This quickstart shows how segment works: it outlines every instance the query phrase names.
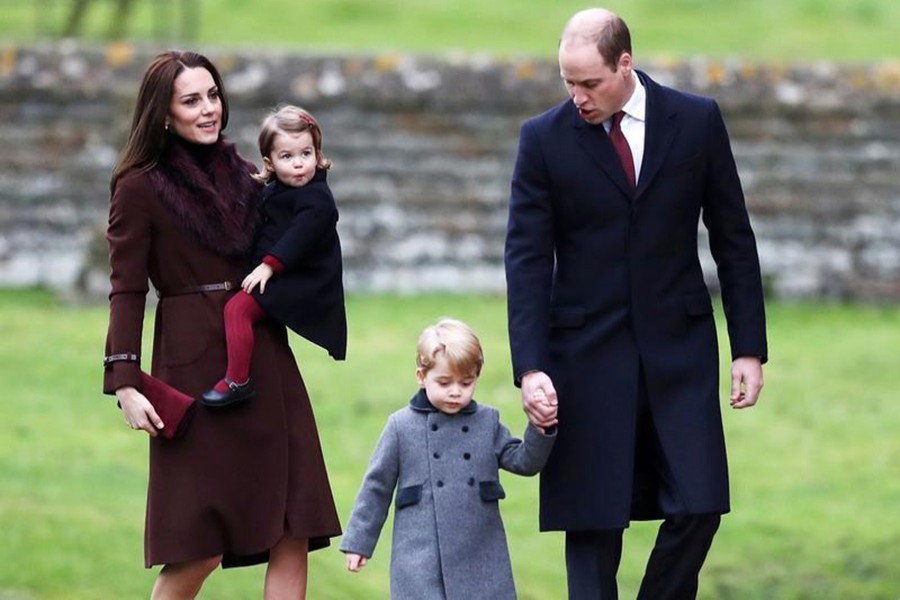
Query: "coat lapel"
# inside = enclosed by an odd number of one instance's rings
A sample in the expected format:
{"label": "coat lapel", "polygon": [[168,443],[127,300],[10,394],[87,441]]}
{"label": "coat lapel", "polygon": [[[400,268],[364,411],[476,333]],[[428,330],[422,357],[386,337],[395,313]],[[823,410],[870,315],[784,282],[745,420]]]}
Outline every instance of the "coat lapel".
{"label": "coat lapel", "polygon": [[592,125],[586,122],[578,115],[577,111],[573,110],[573,124],[577,131],[576,138],[579,144],[588,154],[596,164],[602,168],[613,181],[622,191],[629,200],[634,192],[621,165],[617,154],[602,125]]}
{"label": "coat lapel", "polygon": [[651,182],[658,172],[678,130],[676,115],[676,111],[666,105],[662,88],[644,73],[637,71],[646,92],[646,98],[645,145],[642,165],[634,200],[639,200],[641,196],[649,187]]}

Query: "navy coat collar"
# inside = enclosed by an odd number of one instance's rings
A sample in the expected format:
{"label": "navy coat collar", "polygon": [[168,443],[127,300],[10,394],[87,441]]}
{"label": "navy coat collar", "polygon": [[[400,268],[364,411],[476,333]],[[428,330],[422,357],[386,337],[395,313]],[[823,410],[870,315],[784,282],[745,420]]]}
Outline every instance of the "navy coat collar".
{"label": "navy coat collar", "polygon": [[[426,392],[424,388],[420,388],[416,394],[410,400],[409,404],[412,409],[419,412],[438,412],[438,410],[432,405],[428,399]],[[477,409],[477,404],[474,399],[466,407],[460,410],[458,414],[473,414]]]}
{"label": "navy coat collar", "polygon": [[[298,190],[302,190],[305,186],[298,188],[286,185],[276,178],[273,178],[270,182],[266,184],[261,193],[261,197],[263,202],[269,199],[272,195],[285,191]],[[322,169],[317,169],[313,177],[306,185],[309,185],[318,182],[323,182],[327,181],[327,171]]]}
{"label": "navy coat collar", "polygon": [[646,91],[647,108],[646,112],[644,153],[640,176],[636,189],[632,189],[619,162],[618,157],[601,123],[593,126],[580,117],[573,103],[569,102],[572,124],[577,130],[577,139],[579,144],[608,175],[629,199],[636,200],[644,193],[657,173],[677,132],[677,111],[668,105],[664,88],[651,79],[645,72],[635,70]]}

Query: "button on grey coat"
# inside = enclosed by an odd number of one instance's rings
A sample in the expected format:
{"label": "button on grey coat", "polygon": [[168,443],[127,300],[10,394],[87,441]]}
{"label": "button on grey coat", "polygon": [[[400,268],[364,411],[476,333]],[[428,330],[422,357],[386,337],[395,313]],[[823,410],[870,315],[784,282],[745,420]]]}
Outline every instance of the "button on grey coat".
{"label": "button on grey coat", "polygon": [[396,600],[516,599],[509,555],[498,503],[505,495],[499,480],[499,468],[521,475],[534,475],[543,467],[553,446],[555,434],[546,435],[529,423],[523,440],[515,438],[499,420],[498,410],[474,402],[454,416],[437,411],[429,402],[423,389],[404,408],[391,415],[373,454],[341,544],[341,550],[371,557],[387,514],[395,487],[396,492],[391,564],[391,599]]}

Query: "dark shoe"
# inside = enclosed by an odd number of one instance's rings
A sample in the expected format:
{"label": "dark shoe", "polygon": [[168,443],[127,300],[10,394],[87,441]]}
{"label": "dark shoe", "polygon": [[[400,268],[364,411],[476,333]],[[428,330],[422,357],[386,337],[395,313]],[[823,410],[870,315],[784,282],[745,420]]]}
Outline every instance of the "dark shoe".
{"label": "dark shoe", "polygon": [[217,391],[213,388],[204,393],[199,400],[202,405],[213,408],[225,407],[240,402],[249,400],[255,396],[255,390],[249,378],[244,384],[238,384],[225,377],[224,381],[227,385],[229,389],[224,392]]}

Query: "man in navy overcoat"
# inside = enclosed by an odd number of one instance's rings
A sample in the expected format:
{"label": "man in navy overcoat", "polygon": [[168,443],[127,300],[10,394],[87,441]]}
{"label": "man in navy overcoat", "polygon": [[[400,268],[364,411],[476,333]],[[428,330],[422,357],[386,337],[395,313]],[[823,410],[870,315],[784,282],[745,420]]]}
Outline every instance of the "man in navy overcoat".
{"label": "man in navy overcoat", "polygon": [[762,367],[767,355],[763,294],[757,251],[725,125],[715,101],[663,87],[633,67],[629,29],[619,17],[601,8],[578,12],[565,27],[559,47],[560,73],[571,98],[523,124],[512,184],[505,256],[508,291],[509,330],[514,372],[530,420],[540,427],[554,423],[550,404],[558,404],[558,438],[541,480],[540,529],[565,531],[569,599],[617,598],[616,575],[622,548],[622,532],[631,520],[664,519],[641,586],[640,598],[695,598],[699,573],[723,513],[729,512],[728,476],[719,400],[719,360],[713,309],[698,257],[698,226],[702,218],[717,267],[732,356],[732,408],[753,407],[763,384]]}

